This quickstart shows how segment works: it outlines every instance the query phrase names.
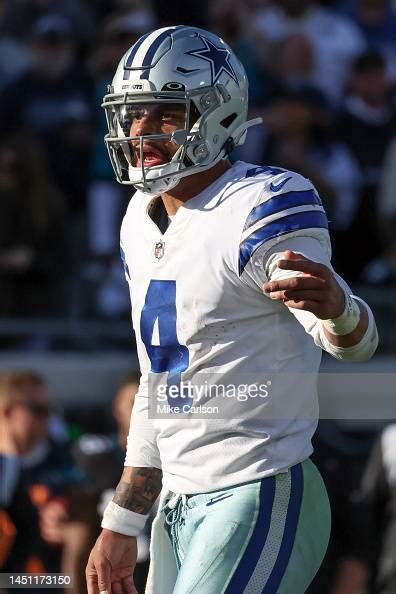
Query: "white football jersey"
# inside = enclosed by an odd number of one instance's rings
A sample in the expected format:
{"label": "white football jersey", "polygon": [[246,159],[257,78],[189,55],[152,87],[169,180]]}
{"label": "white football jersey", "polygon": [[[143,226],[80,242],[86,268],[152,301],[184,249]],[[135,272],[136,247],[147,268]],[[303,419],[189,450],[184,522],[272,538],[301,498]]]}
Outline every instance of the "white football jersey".
{"label": "white football jersey", "polygon": [[178,493],[207,492],[280,472],[307,458],[312,452],[311,439],[316,427],[318,414],[316,384],[321,352],[317,318],[308,312],[293,310],[263,294],[261,287],[266,280],[297,274],[277,268],[276,262],[285,249],[292,249],[330,266],[330,247],[326,215],[317,192],[309,180],[295,173],[272,167],[262,167],[238,162],[209,187],[180,207],[164,234],[147,214],[152,201],[138,191],[131,200],[121,228],[121,249],[131,296],[133,322],[142,377],[139,392],[135,399],[125,465],[162,467],[164,487]]}

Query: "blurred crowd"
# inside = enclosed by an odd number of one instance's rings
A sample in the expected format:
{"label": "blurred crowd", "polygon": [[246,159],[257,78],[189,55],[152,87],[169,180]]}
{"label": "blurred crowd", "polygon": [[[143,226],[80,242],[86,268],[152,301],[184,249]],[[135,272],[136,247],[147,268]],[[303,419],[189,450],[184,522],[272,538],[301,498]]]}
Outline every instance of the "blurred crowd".
{"label": "blurred crowd", "polygon": [[129,315],[129,301],[118,253],[118,226],[134,188],[116,185],[103,140],[107,128],[100,104],[119,59],[138,37],[151,29],[176,23],[193,24],[216,32],[231,45],[245,65],[250,82],[251,113],[262,116],[265,125],[250,130],[247,143],[233,156],[258,164],[264,163],[291,168],[310,178],[316,185],[327,208],[334,248],[334,264],[350,283],[395,284],[396,158],[396,5],[390,0],[277,0],[219,0],[199,2],[174,0],[166,5],[158,0],[73,0],[65,3],[58,0],[0,0],[0,130],[2,137],[0,152],[0,318],[70,317],[117,320]]}
{"label": "blurred crowd", "polygon": [[[72,432],[60,411],[55,409],[44,377],[36,372],[22,369],[0,373],[0,571],[11,573],[63,573],[72,577],[72,586],[67,589],[68,594],[82,594],[86,592],[85,579],[85,568],[89,553],[100,531],[100,521],[105,506],[113,494],[122,472],[133,399],[138,387],[139,376],[133,372],[123,378],[106,415],[112,412],[113,423],[107,423],[108,434],[87,433],[80,427]],[[148,568],[149,542],[147,531],[138,538],[139,555],[135,577],[138,590],[143,589]]]}

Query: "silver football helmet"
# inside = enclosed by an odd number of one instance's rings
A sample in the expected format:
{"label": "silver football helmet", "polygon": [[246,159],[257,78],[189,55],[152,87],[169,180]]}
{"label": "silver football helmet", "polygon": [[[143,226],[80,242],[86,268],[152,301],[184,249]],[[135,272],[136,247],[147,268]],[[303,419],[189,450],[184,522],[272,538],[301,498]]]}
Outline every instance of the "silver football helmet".
{"label": "silver football helmet", "polygon": [[[120,183],[133,185],[145,193],[154,194],[165,192],[176,186],[181,178],[210,168],[225,157],[236,147],[245,141],[247,127],[262,121],[258,118],[247,123],[248,97],[248,82],[243,66],[228,45],[216,35],[198,28],[186,26],[175,26],[160,29],[142,36],[123,56],[102,105],[106,113],[109,132],[104,138],[117,179]],[[131,136],[131,123],[145,104],[149,109],[158,104],[165,109],[177,109],[182,115],[179,128],[168,134],[154,130],[141,135]],[[173,143],[177,148],[166,163],[144,158],[145,147],[162,142]]]}

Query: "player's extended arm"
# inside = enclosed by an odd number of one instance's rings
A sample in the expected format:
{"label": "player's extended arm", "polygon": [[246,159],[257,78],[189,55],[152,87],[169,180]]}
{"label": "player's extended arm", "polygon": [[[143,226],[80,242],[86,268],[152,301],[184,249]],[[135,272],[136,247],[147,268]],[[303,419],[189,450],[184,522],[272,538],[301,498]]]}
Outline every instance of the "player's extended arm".
{"label": "player's extended arm", "polygon": [[86,571],[88,594],[117,594],[123,592],[127,594],[137,594],[133,581],[133,572],[136,562],[137,553],[136,536],[144,526],[148,514],[161,491],[162,481],[162,471],[156,468],[148,467],[125,467],[112,501],[106,508],[102,524],[103,529],[92,550],[89,558]]}
{"label": "player's extended arm", "polygon": [[374,320],[370,320],[368,310],[363,302],[357,302],[347,295],[340,285],[331,269],[324,264],[310,260],[302,255],[291,251],[286,251],[283,256],[277,263],[278,268],[283,270],[294,271],[298,274],[267,282],[263,286],[264,292],[273,299],[283,301],[287,307],[297,310],[303,310],[313,313],[321,322],[321,338],[324,345],[330,345],[330,352],[334,355],[338,354],[339,358],[348,358],[348,353],[352,354],[352,349],[361,345],[366,339],[367,345],[365,352],[354,358],[358,360],[364,360],[372,355],[377,345],[378,338]]}

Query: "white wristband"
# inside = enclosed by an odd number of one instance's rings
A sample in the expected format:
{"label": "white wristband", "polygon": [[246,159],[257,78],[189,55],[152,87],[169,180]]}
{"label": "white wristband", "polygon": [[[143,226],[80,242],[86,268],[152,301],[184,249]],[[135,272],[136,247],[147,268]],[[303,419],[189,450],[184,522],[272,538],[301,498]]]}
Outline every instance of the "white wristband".
{"label": "white wristband", "polygon": [[122,507],[112,501],[110,501],[107,505],[104,512],[101,527],[111,530],[115,532],[129,536],[137,536],[142,531],[149,516],[133,512]]}
{"label": "white wristband", "polygon": [[358,304],[351,295],[345,293],[345,307],[343,313],[337,318],[322,320],[322,324],[331,334],[338,335],[345,335],[349,334],[355,330],[360,320],[360,309]]}

